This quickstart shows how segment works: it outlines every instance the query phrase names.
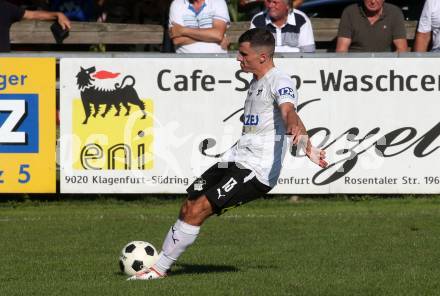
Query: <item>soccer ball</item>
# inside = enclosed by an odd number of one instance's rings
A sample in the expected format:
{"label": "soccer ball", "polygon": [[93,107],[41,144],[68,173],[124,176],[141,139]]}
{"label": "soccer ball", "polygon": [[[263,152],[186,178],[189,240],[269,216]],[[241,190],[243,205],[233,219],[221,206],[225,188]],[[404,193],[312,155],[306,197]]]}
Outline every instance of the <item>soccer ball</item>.
{"label": "soccer ball", "polygon": [[121,254],[119,258],[119,264],[121,272],[125,273],[128,275],[133,275],[142,270],[143,269],[151,267],[157,260],[159,256],[154,246],[148,242],[140,241],[132,241],[123,247]]}

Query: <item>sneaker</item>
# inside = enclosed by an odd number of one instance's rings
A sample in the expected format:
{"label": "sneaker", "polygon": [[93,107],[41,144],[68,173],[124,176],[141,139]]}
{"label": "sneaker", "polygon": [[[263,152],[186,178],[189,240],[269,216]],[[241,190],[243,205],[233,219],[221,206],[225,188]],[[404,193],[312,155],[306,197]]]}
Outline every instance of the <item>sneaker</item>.
{"label": "sneaker", "polygon": [[151,280],[164,278],[166,275],[167,274],[162,274],[160,273],[152,267],[151,268],[141,271],[134,275],[128,278],[127,281],[136,280]]}

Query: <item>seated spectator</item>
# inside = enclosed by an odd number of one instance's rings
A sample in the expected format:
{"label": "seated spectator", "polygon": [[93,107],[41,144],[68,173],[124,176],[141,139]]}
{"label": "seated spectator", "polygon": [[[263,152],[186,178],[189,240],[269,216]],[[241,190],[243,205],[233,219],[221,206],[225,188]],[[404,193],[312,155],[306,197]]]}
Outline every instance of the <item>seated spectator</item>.
{"label": "seated spectator", "polygon": [[310,20],[304,13],[298,10],[290,8],[290,0],[271,0],[269,3],[268,10],[255,15],[251,22],[251,28],[266,28],[274,35],[276,42],[275,52],[302,52],[311,53],[315,51],[315,46],[313,32]]}
{"label": "seated spectator", "polygon": [[339,26],[336,52],[391,52],[393,44],[397,52],[403,52],[407,51],[406,29],[405,29],[403,13],[399,8],[391,4],[384,3],[384,0],[363,0],[363,3],[349,5],[343,12]]}
{"label": "seated spectator", "polygon": [[51,11],[56,11],[64,13],[70,20],[75,21],[80,21],[84,22],[91,21],[95,21],[97,18],[94,0],[50,0],[50,5]]}
{"label": "seated spectator", "polygon": [[171,3],[169,17],[169,34],[175,47],[177,53],[227,53],[228,42],[225,33],[230,20],[227,6],[225,0],[175,0]]}
{"label": "seated spectator", "polygon": [[414,51],[421,52],[426,52],[428,48],[431,41],[431,33],[432,35],[432,52],[440,52],[440,0],[426,0],[423,9],[420,19],[416,35],[414,47]]}
{"label": "seated spectator", "polygon": [[57,20],[63,29],[70,29],[71,27],[69,19],[62,13],[58,12],[38,11],[34,11],[26,10],[20,7],[3,0],[0,0],[0,52],[10,52],[10,28],[12,24],[19,21],[23,19],[28,20]]}

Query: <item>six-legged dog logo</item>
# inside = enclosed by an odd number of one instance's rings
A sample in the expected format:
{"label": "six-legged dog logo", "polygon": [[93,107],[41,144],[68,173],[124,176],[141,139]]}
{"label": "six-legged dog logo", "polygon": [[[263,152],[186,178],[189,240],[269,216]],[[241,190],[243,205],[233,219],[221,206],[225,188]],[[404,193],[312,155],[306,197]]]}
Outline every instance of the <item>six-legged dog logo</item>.
{"label": "six-legged dog logo", "polygon": [[[120,73],[113,73],[105,71],[96,72],[95,66],[85,69],[81,67],[81,69],[76,76],[78,88],[81,92],[81,98],[85,113],[85,118],[82,124],[87,124],[90,116],[96,117],[98,114],[100,109],[100,105],[105,105],[105,111],[100,115],[104,118],[110,110],[112,106],[117,110],[114,116],[119,116],[121,109],[121,104],[126,108],[126,116],[130,114],[130,104],[137,105],[144,115],[143,115],[142,119],[146,118],[145,104],[142,102],[134,88],[135,82],[135,78],[130,75],[126,75],[120,84],[115,82],[113,89],[107,90],[98,88],[94,83],[95,79],[93,78],[101,79],[116,78]],[[127,80],[131,80],[131,84],[125,84]],[[92,104],[94,111],[92,115]],[[93,72],[94,74],[92,79]]]}

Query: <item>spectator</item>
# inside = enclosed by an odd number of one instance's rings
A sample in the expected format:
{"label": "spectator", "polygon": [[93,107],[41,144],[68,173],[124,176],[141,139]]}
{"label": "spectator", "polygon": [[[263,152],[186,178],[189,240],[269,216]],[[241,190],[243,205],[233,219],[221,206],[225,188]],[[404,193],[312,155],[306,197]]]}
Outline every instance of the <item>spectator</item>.
{"label": "spectator", "polygon": [[306,52],[310,53],[315,51],[315,46],[313,32],[310,20],[308,18],[304,13],[298,10],[290,8],[290,0],[271,0],[269,3],[268,10],[255,15],[251,22],[251,28],[266,28],[274,35],[276,42],[275,52]]}
{"label": "spectator", "polygon": [[350,5],[343,11],[339,26],[336,52],[391,52],[393,44],[398,53],[407,51],[406,29],[405,29],[403,13],[399,8],[391,4],[384,3],[384,0],[363,0],[363,3]]}
{"label": "spectator", "polygon": [[432,52],[440,52],[440,0],[426,0],[423,9],[420,19],[416,35],[414,47],[414,51],[421,52],[426,52],[428,49],[432,34]]}
{"label": "spectator", "polygon": [[69,19],[62,13],[58,12],[38,11],[34,11],[26,10],[3,0],[0,0],[0,52],[10,52],[10,28],[12,24],[19,21],[23,19],[28,20],[57,20],[63,29],[70,29],[71,27]]}
{"label": "spectator", "polygon": [[229,42],[225,36],[226,29],[230,22],[228,10],[225,0],[174,0],[171,4],[169,18],[169,34],[178,53],[226,53]]}

